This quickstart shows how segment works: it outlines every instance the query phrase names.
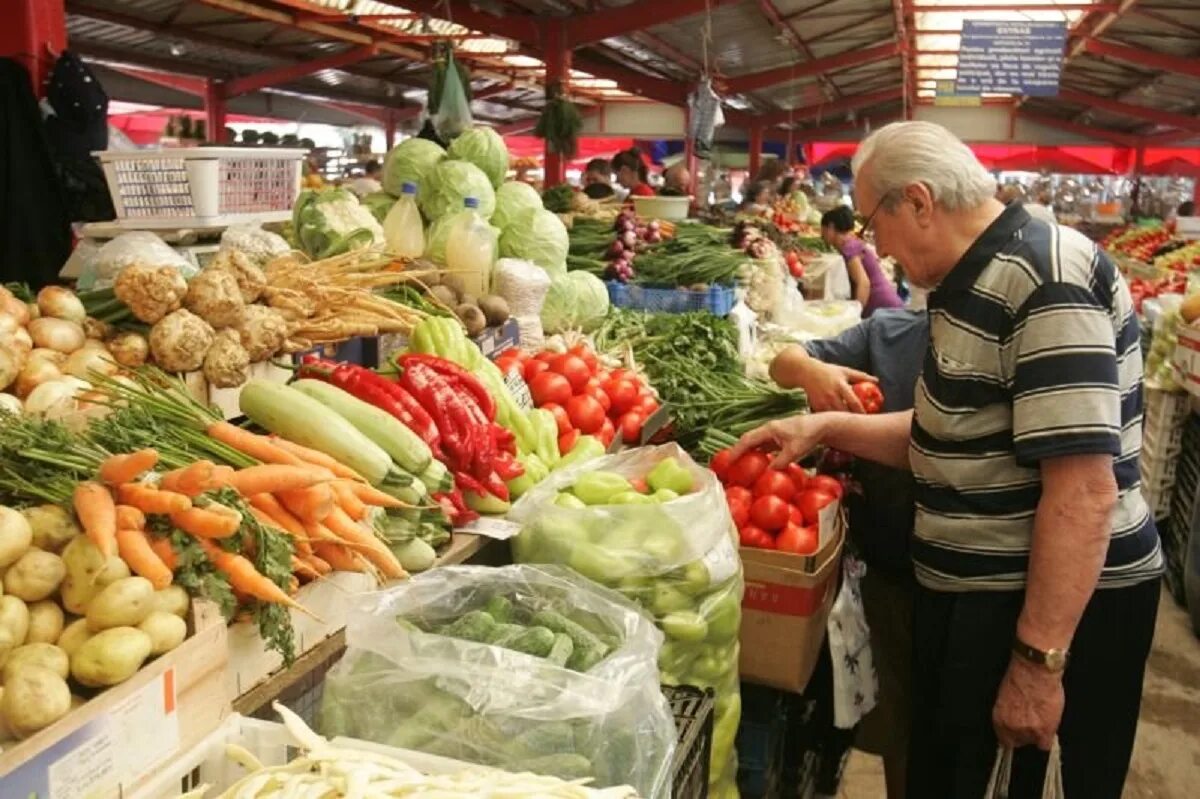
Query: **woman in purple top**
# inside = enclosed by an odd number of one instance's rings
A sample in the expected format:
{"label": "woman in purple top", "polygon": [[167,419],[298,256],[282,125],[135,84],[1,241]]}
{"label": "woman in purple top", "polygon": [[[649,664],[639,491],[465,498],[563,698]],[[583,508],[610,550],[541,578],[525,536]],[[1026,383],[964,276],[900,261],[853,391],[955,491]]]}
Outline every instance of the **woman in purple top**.
{"label": "woman in purple top", "polygon": [[878,308],[899,308],[904,306],[893,284],[883,273],[874,249],[853,233],[854,213],[846,206],[840,206],[823,214],[821,221],[822,239],[841,253],[846,263],[852,288],[852,298],[860,302],[863,308],[862,317],[867,318]]}

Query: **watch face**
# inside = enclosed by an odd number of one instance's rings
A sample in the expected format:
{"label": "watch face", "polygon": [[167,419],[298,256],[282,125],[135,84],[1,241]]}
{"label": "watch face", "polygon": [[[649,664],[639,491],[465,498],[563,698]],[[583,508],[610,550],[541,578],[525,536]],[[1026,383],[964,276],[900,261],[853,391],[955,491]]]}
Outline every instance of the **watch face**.
{"label": "watch face", "polygon": [[1045,654],[1045,663],[1047,667],[1054,671],[1059,671],[1064,670],[1067,662],[1067,655],[1065,651],[1057,649],[1052,649]]}

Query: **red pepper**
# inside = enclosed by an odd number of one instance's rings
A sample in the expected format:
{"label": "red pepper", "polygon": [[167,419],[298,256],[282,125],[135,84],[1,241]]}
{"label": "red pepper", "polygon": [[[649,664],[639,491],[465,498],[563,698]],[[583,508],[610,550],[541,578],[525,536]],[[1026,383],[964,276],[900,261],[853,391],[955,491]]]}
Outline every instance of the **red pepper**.
{"label": "red pepper", "polygon": [[509,491],[503,479],[498,475],[496,471],[491,471],[487,475],[484,481],[484,485],[488,492],[494,495],[504,501],[508,501],[510,496]]}
{"label": "red pepper", "polygon": [[431,415],[439,430],[449,458],[448,462],[452,467],[461,468],[472,463],[479,443],[472,434],[474,423],[466,403],[460,394],[454,390],[442,375],[419,363],[412,363],[404,371],[401,377],[402,384],[425,408]]}
{"label": "red pepper", "polygon": [[433,494],[433,498],[440,506],[453,525],[460,526],[479,518],[479,514],[467,507],[460,490],[456,488],[449,492]]}
{"label": "red pepper", "polygon": [[507,452],[500,452],[493,458],[492,463],[495,472],[502,480],[507,481],[512,480],[521,476],[525,473],[523,465],[511,454]]}
{"label": "red pepper", "polygon": [[494,399],[475,375],[453,362],[436,356],[417,354],[406,354],[399,357],[396,362],[402,369],[413,363],[421,363],[448,378],[472,395],[489,421],[495,420],[496,411]]}
{"label": "red pepper", "polygon": [[489,493],[483,483],[465,472],[458,471],[454,473],[455,484],[458,489],[475,492],[477,494],[483,495]]}

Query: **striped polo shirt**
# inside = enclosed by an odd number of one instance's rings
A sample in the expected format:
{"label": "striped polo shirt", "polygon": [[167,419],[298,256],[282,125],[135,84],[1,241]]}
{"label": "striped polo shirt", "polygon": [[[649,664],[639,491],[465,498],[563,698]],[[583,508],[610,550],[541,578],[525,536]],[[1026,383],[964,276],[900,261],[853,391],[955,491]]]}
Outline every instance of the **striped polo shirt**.
{"label": "striped polo shirt", "polygon": [[1036,509],[1041,493],[1039,460],[1081,454],[1112,454],[1119,496],[1100,587],[1122,587],[1159,576],[1163,566],[1157,531],[1139,488],[1143,372],[1138,327],[1127,288],[1111,261],[1081,233],[1031,218],[1019,205],[1011,205],[984,231],[928,299],[930,341],[916,393],[910,459],[917,482],[917,510],[912,554],[918,580],[934,590],[958,591],[1019,589],[1024,586]]}

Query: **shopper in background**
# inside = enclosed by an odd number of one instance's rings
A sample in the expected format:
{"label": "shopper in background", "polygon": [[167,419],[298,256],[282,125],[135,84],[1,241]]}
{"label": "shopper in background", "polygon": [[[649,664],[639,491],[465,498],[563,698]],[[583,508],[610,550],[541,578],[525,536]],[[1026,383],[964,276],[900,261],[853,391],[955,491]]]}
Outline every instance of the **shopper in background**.
{"label": "shopper in background", "polygon": [[772,186],[766,181],[753,181],[746,189],[743,195],[740,209],[742,213],[757,215],[767,215],[770,211],[770,205],[773,195]]}
{"label": "shopper in background", "polygon": [[584,194],[588,197],[595,200],[602,200],[613,196],[615,192],[611,184],[612,173],[609,160],[597,157],[588,161],[581,179]]}
{"label": "shopper in background", "polygon": [[691,175],[683,161],[669,167],[663,171],[663,185],[659,191],[659,196],[689,196],[691,192]]}
{"label": "shopper in background", "polygon": [[772,157],[764,159],[758,171],[754,177],[754,182],[765,182],[770,188],[773,194],[787,170],[787,166],[782,159]]}
{"label": "shopper in background", "polygon": [[347,183],[347,187],[360,198],[383,190],[380,180],[382,172],[382,167],[378,160],[372,159],[365,166],[363,175],[354,178]]}
{"label": "shopper in background", "polygon": [[612,168],[616,175],[618,184],[627,189],[630,196],[655,196],[654,190],[648,183],[648,171],[640,150],[636,147],[618,152],[612,161]]}
{"label": "shopper in background", "polygon": [[[912,695],[913,600],[916,589],[910,551],[913,530],[915,484],[911,472],[860,459],[852,466],[855,482],[862,492],[848,492],[849,538],[856,553],[868,566],[860,585],[864,610],[870,630],[873,663],[880,683],[876,706],[861,722],[855,738],[855,747],[883,758],[888,799],[905,799],[905,791]],[[851,384],[877,380],[884,397],[883,412],[910,411],[928,340],[928,318],[924,312],[901,309],[883,309],[836,337],[788,347],[772,361],[770,374],[781,387],[804,389],[812,411],[864,411]]]}
{"label": "shopper in background", "polygon": [[1142,375],[1138,328],[1127,286],[1107,256],[1079,232],[1032,219],[1018,204],[1006,207],[994,198],[995,182],[965,145],[940,125],[906,121],[883,127],[862,142],[853,160],[856,200],[871,212],[880,252],[897,257],[914,283],[929,288],[930,340],[913,411],[867,416],[833,411],[774,422],[744,436],[732,454],[773,444],[781,450],[775,462],[786,463],[822,444],[915,473],[917,509],[912,554],[918,586],[914,608],[914,688],[908,795],[928,799],[982,797],[1000,745],[1014,750],[1010,798],[1041,797],[1048,752],[1058,736],[1067,797],[1120,799],[1133,747],[1145,666],[1153,635],[1163,561],[1157,531],[1138,487]]}
{"label": "shopper in background", "polygon": [[879,308],[899,308],[904,305],[894,285],[882,271],[875,250],[853,232],[855,224],[854,214],[847,206],[840,206],[824,213],[821,219],[821,235],[826,244],[838,250],[845,260],[852,288],[851,297],[859,302],[862,307],[862,317],[867,318]]}

